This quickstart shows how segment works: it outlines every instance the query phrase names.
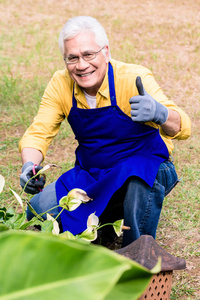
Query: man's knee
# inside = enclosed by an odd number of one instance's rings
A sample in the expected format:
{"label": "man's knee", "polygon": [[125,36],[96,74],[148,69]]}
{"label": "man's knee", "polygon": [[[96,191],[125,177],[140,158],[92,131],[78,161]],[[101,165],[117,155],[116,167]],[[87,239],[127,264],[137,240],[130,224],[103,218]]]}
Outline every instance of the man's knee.
{"label": "man's knee", "polygon": [[156,178],[160,185],[161,184],[165,189],[165,196],[169,194],[169,193],[176,185],[179,182],[178,177],[176,172],[175,167],[173,163],[169,161],[164,161],[163,164],[162,162],[158,171],[157,176]]}
{"label": "man's knee", "polygon": [[[46,214],[43,214],[48,211],[48,213],[52,215],[54,218],[58,215],[59,211],[58,207],[56,207],[57,205],[57,200],[55,186],[55,182],[54,182],[45,187],[43,191],[34,196],[30,201],[30,203],[32,207],[36,212],[38,214],[42,214],[43,219],[46,219]],[[34,217],[34,213],[28,208],[27,209],[27,219],[29,220],[33,218]]]}

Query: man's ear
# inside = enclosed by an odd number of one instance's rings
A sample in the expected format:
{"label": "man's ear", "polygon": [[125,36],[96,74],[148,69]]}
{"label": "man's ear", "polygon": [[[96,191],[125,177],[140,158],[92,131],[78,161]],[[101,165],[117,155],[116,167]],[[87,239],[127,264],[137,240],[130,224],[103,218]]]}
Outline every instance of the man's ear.
{"label": "man's ear", "polygon": [[110,60],[109,50],[109,46],[107,44],[104,49],[104,51],[106,59],[106,62],[107,64]]}

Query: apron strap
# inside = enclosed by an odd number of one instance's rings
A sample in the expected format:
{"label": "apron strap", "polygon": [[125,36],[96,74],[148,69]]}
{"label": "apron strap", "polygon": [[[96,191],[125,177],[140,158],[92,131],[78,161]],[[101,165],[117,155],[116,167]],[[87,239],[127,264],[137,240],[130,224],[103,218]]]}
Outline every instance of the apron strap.
{"label": "apron strap", "polygon": [[75,98],[74,93],[75,83],[73,84],[73,88],[72,101],[72,105],[73,107],[77,107],[77,102]]}
{"label": "apron strap", "polygon": [[[116,98],[115,89],[114,78],[114,74],[112,66],[109,61],[108,72],[108,74],[109,88],[111,104],[112,106],[116,106],[117,105]],[[72,101],[73,107],[77,107],[77,102],[74,95],[74,90],[75,84],[74,82],[73,88]]]}
{"label": "apron strap", "polygon": [[116,106],[117,105],[116,98],[115,89],[114,78],[114,74],[112,66],[109,61],[108,75],[109,87],[109,88],[111,103],[112,106]]}

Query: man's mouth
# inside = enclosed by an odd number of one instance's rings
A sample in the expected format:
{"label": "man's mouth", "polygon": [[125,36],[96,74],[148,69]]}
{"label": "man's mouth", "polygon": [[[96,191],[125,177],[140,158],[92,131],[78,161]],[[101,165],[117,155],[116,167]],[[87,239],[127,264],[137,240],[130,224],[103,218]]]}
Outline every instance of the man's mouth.
{"label": "man's mouth", "polygon": [[82,74],[76,74],[77,76],[82,77],[86,77],[92,74],[94,71],[91,72]]}

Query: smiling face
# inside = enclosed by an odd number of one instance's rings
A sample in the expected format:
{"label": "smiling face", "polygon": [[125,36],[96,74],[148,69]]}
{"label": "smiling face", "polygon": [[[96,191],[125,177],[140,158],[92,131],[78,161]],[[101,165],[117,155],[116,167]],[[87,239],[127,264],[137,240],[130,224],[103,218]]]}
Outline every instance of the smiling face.
{"label": "smiling face", "polygon": [[96,52],[101,49],[95,41],[95,37],[93,33],[88,31],[83,31],[75,37],[65,42],[65,57],[72,57],[79,56],[79,61],[74,64],[66,64],[69,74],[74,81],[87,93],[92,96],[96,95],[104,79],[106,73],[107,67],[109,60],[109,53],[108,46],[103,47],[106,51],[106,56],[100,51],[93,60],[87,61],[83,60],[80,56],[86,54],[90,52]]}

